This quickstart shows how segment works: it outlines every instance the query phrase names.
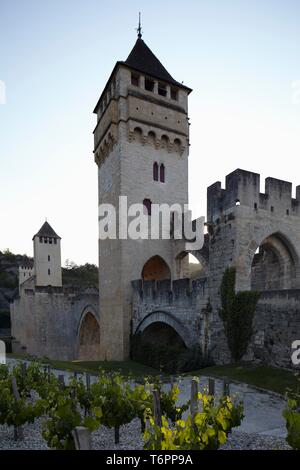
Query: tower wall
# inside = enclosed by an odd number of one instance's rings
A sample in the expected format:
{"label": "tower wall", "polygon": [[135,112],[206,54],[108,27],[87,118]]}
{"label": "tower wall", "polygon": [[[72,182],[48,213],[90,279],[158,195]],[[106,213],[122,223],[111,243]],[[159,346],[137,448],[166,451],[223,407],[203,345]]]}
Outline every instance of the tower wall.
{"label": "tower wall", "polygon": [[[242,170],[237,170],[226,176],[226,186],[224,190],[219,182],[212,185],[207,189],[207,218],[210,232],[209,241],[209,273],[208,286],[215,319],[215,323],[211,324],[212,342],[217,345],[214,359],[218,362],[230,361],[230,357],[222,323],[218,313],[221,306],[220,289],[223,275],[226,268],[232,266],[236,267],[236,291],[246,291],[252,289],[253,261],[261,247],[266,243],[270,250],[277,255],[281,265],[281,275],[282,289],[300,289],[300,247],[299,186],[296,191],[297,198],[292,198],[292,187],[291,183],[268,177],[265,182],[265,192],[260,194],[260,175]],[[274,270],[270,269],[265,275],[272,276]],[[257,309],[257,316],[261,311],[261,303]]]}
{"label": "tower wall", "polygon": [[[61,258],[61,254],[60,239],[56,239],[56,245],[54,242],[54,238],[52,238],[52,242],[50,245],[49,240],[46,244],[44,240],[45,237],[41,237],[35,236],[33,242],[34,240],[34,270],[36,278],[36,286],[62,286]],[[41,242],[40,237],[43,241]]]}
{"label": "tower wall", "polygon": [[19,266],[19,287],[20,289],[20,285],[34,275],[34,270],[33,266]]}
{"label": "tower wall", "polygon": [[[155,80],[153,93],[144,89],[145,77],[141,72],[138,86],[132,85],[130,68],[120,65],[115,71],[104,91],[97,106],[98,123],[94,132],[95,144],[95,160],[98,166],[99,204],[110,203],[116,208],[117,220],[119,215],[119,196],[127,196],[128,207],[132,204],[142,204],[144,199],[149,199],[154,203],[180,204],[182,206],[188,202],[188,145],[187,91],[178,88],[177,100],[171,99],[170,85],[167,85],[167,97],[158,95],[158,80]],[[153,256],[161,256],[170,269],[172,279],[176,277],[176,267],[173,244],[168,240],[155,240],[107,239],[99,241],[99,269],[101,350],[103,359],[112,360],[123,360],[129,356],[132,315],[132,294],[131,281],[140,278],[144,264]],[[153,167],[154,161],[165,166],[165,182],[153,181]]]}

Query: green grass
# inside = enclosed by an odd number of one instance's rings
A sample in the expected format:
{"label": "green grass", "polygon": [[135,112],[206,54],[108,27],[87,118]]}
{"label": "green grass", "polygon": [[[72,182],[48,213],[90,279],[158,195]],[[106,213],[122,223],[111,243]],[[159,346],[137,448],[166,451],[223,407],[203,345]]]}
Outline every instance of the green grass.
{"label": "green grass", "polygon": [[99,368],[109,372],[114,371],[120,371],[122,375],[126,376],[131,375],[135,377],[147,376],[152,375],[150,376],[158,375],[159,371],[155,369],[133,361],[66,361],[58,361],[50,360],[48,361],[52,366],[53,368],[62,369],[67,369],[75,371],[80,371],[93,373],[97,373],[99,370]]}
{"label": "green grass", "polygon": [[272,391],[284,395],[287,388],[296,389],[298,381],[295,375],[295,372],[284,369],[264,365],[244,364],[235,364],[219,366],[213,366],[186,374],[189,375],[202,375],[223,378],[228,378],[240,382],[255,386],[263,389]]}
{"label": "green grass", "polygon": [[[243,363],[241,364],[234,364],[218,366],[213,366],[183,374],[186,376],[210,376],[218,378],[226,378],[274,392],[284,395],[287,388],[296,389],[298,382],[294,372],[289,370],[263,365],[259,365]],[[126,361],[122,362],[114,361],[110,362],[106,361],[56,361],[43,358],[43,362],[49,364],[54,368],[64,370],[93,373],[97,374],[100,367],[105,370],[110,372],[119,370],[124,377],[130,375],[138,379],[147,376],[151,376],[164,375],[164,378],[169,377],[165,374],[161,374],[158,370],[134,361]],[[34,360],[35,358],[25,355],[7,354],[8,357]]]}
{"label": "green grass", "polygon": [[[63,370],[68,370],[80,372],[85,372],[97,374],[100,368],[101,368],[108,372],[119,371],[122,375],[127,376],[131,375],[136,378],[146,376],[155,376],[161,374],[158,370],[134,361],[64,361],[60,361],[41,358],[42,362],[51,365],[52,368]],[[12,358],[21,359],[36,360],[36,358],[8,353],[7,356]]]}

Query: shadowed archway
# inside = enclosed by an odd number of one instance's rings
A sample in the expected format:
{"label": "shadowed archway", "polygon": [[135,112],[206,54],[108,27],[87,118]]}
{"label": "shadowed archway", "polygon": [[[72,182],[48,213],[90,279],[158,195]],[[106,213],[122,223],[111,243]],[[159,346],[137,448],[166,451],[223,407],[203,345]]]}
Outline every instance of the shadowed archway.
{"label": "shadowed archway", "polygon": [[[176,334],[187,348],[191,347],[194,343],[191,335],[189,330],[184,323],[173,315],[169,313],[162,311],[154,311],[145,316],[135,329],[134,334],[144,334],[144,332],[148,332],[147,335],[151,336],[154,331],[158,333],[157,329],[162,329],[162,334],[165,338],[173,332],[172,335]],[[156,327],[152,327],[153,324]]]}
{"label": "shadowed archway", "polygon": [[93,313],[87,311],[84,315],[81,322],[78,334],[78,351],[77,358],[78,360],[89,361],[99,360],[100,356],[100,329],[98,321]]}
{"label": "shadowed archway", "polygon": [[160,256],[156,255],[152,257],[144,264],[144,266],[142,270],[142,276],[143,280],[161,280],[170,279],[171,277],[171,273],[169,268],[166,262]]}
{"label": "shadowed archway", "polygon": [[167,345],[168,344],[173,346],[171,347],[177,347],[178,351],[187,349],[183,340],[173,327],[165,323],[159,321],[150,324],[143,330],[142,335],[143,341],[147,343],[155,345],[156,344],[160,345],[163,344]]}
{"label": "shadowed archway", "polygon": [[263,241],[258,248],[253,258],[251,269],[251,289],[261,291],[279,289],[290,289],[294,287],[296,274],[295,261],[292,251],[287,241],[278,234],[272,234],[263,240]]}
{"label": "shadowed archway", "polygon": [[133,339],[132,358],[140,362],[155,368],[165,370],[171,372],[175,372],[179,366],[179,362],[191,344],[191,339],[189,333],[183,324],[172,315],[164,312],[153,312],[142,320],[136,329]]}

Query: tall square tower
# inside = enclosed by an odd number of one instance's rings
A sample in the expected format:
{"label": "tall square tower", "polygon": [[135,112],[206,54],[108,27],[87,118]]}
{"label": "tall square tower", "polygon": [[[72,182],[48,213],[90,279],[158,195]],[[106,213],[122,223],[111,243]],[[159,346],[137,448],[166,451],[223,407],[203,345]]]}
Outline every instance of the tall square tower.
{"label": "tall square tower", "polygon": [[[180,204],[181,208],[188,203],[188,164],[189,142],[188,97],[191,89],[173,79],[161,63],[144,42],[139,31],[137,40],[126,61],[117,62],[99,99],[94,111],[97,115],[97,123],[94,133],[94,154],[98,169],[98,204],[111,204],[116,208],[117,220],[119,213],[119,196],[126,196],[128,205],[142,202],[150,216],[152,203]],[[131,314],[131,281],[143,277],[149,279],[156,273],[159,279],[175,277],[176,273],[173,246],[170,240],[141,240],[119,239],[117,230],[117,239],[99,240],[99,267],[101,351],[103,360],[123,360],[129,357],[129,349]],[[151,272],[146,273],[143,267],[147,264]]]}

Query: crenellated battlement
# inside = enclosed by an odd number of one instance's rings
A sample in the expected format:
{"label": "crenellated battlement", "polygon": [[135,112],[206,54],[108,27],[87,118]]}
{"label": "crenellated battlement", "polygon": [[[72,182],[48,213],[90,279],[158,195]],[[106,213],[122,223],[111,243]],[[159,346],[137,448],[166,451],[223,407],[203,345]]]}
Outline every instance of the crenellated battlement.
{"label": "crenellated battlement", "polygon": [[186,278],[182,278],[184,279],[155,281],[156,280],[144,280],[140,279],[131,282],[134,294],[138,297],[138,299],[144,302],[153,302],[161,304],[169,304],[181,302],[191,302],[195,301],[199,295],[204,296],[206,289],[206,278],[193,280]]}
{"label": "crenellated battlement", "polygon": [[265,192],[260,194],[260,175],[256,173],[246,171],[238,169],[226,176],[226,186],[224,190],[221,186],[221,182],[217,182],[207,188],[207,218],[208,222],[214,222],[222,213],[231,209],[238,205],[250,207],[254,210],[265,210],[280,216],[299,215],[300,197],[300,186],[296,186],[296,198],[292,198],[292,183],[269,177],[265,179]]}
{"label": "crenellated battlement", "polygon": [[22,283],[30,278],[34,275],[34,268],[33,263],[27,263],[19,267],[19,288]]}

